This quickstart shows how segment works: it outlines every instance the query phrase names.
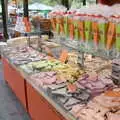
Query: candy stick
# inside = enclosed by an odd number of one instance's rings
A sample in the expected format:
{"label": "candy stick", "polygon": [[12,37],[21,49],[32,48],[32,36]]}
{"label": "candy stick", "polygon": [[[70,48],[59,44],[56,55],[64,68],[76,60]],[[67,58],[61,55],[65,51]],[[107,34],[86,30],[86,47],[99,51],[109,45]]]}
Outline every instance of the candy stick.
{"label": "candy stick", "polygon": [[91,40],[91,21],[85,21],[85,38],[87,41]]}
{"label": "candy stick", "polygon": [[65,17],[64,20],[64,32],[67,37],[68,37],[68,17]]}
{"label": "candy stick", "polygon": [[118,24],[116,24],[116,47],[120,52],[120,23]]}
{"label": "candy stick", "polygon": [[79,39],[79,35],[78,26],[78,21],[76,20],[74,20],[74,28],[75,32],[74,30],[75,34],[75,39],[78,40]]}
{"label": "candy stick", "polygon": [[52,18],[50,19],[52,26],[52,28],[55,32],[56,28],[56,18]]}
{"label": "candy stick", "polygon": [[69,19],[69,35],[72,40],[74,39],[74,27],[73,20],[71,19]]}
{"label": "candy stick", "polygon": [[84,22],[82,21],[78,21],[78,25],[80,34],[80,40],[81,38],[84,42],[85,41],[85,37],[84,26]]}
{"label": "candy stick", "polygon": [[60,33],[60,25],[59,18],[56,18],[56,23],[57,21],[56,26],[56,30],[59,35]]}
{"label": "candy stick", "polygon": [[107,35],[107,30],[108,24],[106,23],[99,23],[99,32],[100,38],[100,42],[103,46],[104,48],[106,45],[106,41],[107,37],[106,33]]}
{"label": "candy stick", "polygon": [[99,43],[99,36],[98,23],[96,22],[92,22],[92,30],[94,43],[96,45],[100,44]]}
{"label": "candy stick", "polygon": [[109,24],[107,35],[107,43],[106,47],[107,49],[111,49],[113,45],[115,42],[115,36],[114,38],[115,34],[115,24],[111,22]]}

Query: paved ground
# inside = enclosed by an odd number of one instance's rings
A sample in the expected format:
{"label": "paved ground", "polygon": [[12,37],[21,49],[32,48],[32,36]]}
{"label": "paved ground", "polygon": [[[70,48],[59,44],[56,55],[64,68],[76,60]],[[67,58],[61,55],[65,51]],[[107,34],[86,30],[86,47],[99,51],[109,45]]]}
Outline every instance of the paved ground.
{"label": "paved ground", "polygon": [[29,116],[28,115],[25,111],[24,109],[14,94],[8,86],[4,80],[3,75],[2,65],[0,61],[0,120],[30,120]]}

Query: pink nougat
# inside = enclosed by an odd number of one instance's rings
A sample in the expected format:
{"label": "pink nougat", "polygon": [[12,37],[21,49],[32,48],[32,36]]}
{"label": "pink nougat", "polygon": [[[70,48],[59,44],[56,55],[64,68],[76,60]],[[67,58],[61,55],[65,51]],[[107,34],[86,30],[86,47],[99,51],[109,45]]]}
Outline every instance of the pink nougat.
{"label": "pink nougat", "polygon": [[120,114],[118,114],[108,113],[107,116],[108,117],[107,120],[120,120]]}

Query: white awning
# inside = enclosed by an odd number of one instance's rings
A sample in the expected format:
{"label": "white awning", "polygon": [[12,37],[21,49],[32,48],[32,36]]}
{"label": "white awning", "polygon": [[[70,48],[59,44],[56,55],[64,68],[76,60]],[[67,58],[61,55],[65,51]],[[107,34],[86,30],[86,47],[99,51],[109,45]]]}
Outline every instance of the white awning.
{"label": "white awning", "polygon": [[51,10],[54,9],[50,6],[43,4],[39,3],[36,3],[29,5],[29,10]]}

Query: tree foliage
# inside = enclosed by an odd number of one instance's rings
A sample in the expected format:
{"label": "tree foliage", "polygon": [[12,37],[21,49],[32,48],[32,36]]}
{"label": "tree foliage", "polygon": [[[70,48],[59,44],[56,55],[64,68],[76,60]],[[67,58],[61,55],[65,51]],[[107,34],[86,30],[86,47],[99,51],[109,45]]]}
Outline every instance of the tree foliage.
{"label": "tree foliage", "polygon": [[29,3],[40,2],[38,3],[43,3],[48,5],[52,5],[53,6],[59,4],[60,5],[61,4],[67,6],[71,4],[73,2],[71,1],[75,1],[73,0],[29,0]]}
{"label": "tree foliage", "polygon": [[[95,3],[96,0],[28,0],[29,2],[29,4],[35,3],[36,2],[45,4],[50,6],[61,5],[61,4],[67,7],[68,8],[70,8],[72,5],[72,8],[78,8],[83,5],[83,1],[85,1],[90,4],[91,3]],[[20,5],[23,5],[23,1],[25,0],[17,0]],[[7,1],[11,1],[13,0],[9,0]],[[0,1],[1,3],[1,0]]]}

